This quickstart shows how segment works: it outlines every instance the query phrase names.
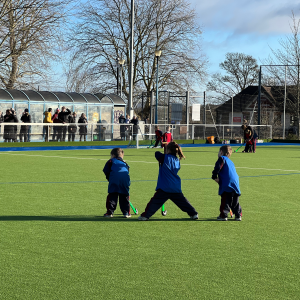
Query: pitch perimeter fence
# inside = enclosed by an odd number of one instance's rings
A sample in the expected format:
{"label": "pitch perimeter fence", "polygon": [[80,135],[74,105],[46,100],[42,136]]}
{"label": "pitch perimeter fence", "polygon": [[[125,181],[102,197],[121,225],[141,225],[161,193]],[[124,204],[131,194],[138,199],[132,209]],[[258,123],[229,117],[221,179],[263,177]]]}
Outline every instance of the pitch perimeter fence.
{"label": "pitch perimeter fence", "polygon": [[[59,124],[31,123],[0,123],[0,142],[16,142],[24,140],[25,133],[28,141],[36,142],[47,141],[72,141],[74,136],[74,141],[102,141],[114,141],[135,139],[137,134],[141,134],[146,140],[148,135],[155,134],[155,124],[145,124],[141,122],[139,125],[127,124],[94,123],[82,124]],[[163,133],[167,131],[167,127],[169,127],[174,139],[181,140],[189,140],[187,139],[198,140],[205,139],[210,136],[214,136],[226,140],[243,138],[243,132],[240,125],[214,125],[192,124],[158,124],[159,128]],[[252,128],[258,132],[258,127],[260,135],[258,139],[272,139],[272,125],[253,125]]]}

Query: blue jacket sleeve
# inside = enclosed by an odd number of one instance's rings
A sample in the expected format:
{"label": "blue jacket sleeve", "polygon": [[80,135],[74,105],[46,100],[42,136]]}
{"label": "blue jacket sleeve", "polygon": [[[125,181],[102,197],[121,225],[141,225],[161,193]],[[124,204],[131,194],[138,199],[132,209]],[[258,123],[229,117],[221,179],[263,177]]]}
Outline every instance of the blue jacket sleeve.
{"label": "blue jacket sleeve", "polygon": [[105,175],[107,180],[109,181],[109,177],[111,170],[112,164],[112,160],[108,160],[103,169],[103,171]]}
{"label": "blue jacket sleeve", "polygon": [[221,157],[220,156],[215,165],[215,167],[212,173],[212,179],[214,180],[218,178],[218,175],[222,168],[224,164],[223,158]]}
{"label": "blue jacket sleeve", "polygon": [[155,157],[161,166],[162,163],[163,165],[165,155],[162,153],[158,151],[155,152]]}

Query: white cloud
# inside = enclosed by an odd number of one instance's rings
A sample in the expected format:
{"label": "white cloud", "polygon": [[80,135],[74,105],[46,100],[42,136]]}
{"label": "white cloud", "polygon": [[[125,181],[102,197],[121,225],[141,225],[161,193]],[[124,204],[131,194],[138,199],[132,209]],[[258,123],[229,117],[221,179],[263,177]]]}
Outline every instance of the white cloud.
{"label": "white cloud", "polygon": [[280,34],[290,32],[291,13],[293,10],[297,17],[300,17],[300,5],[299,0],[278,1],[270,0],[229,0],[225,1],[217,0],[202,1],[196,0],[189,0],[191,7],[194,7],[199,17],[200,23],[204,25],[204,28],[227,31],[228,30],[241,34],[242,33],[273,34]]}

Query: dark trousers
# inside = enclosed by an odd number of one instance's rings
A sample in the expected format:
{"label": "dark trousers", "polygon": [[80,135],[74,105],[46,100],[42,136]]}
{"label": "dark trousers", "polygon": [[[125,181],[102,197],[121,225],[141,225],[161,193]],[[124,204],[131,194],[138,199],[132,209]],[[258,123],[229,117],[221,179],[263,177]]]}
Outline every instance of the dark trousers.
{"label": "dark trousers", "polygon": [[230,213],[230,208],[232,211],[232,213],[236,216],[234,217],[238,217],[242,216],[242,209],[239,203],[239,195],[234,192],[224,192],[221,196],[220,215],[220,217],[225,218],[227,218],[228,213]]}
{"label": "dark trousers", "polygon": [[48,142],[49,140],[50,130],[50,126],[44,126],[43,129],[43,134],[45,138],[45,142]]}
{"label": "dark trousers", "polygon": [[69,132],[68,135],[68,141],[73,141],[74,143],[75,139],[75,132]]}
{"label": "dark trousers", "polygon": [[27,142],[27,132],[21,130],[20,132],[19,139],[20,137],[20,142],[23,142],[23,138],[24,138],[24,142]]}
{"label": "dark trousers", "polygon": [[123,215],[128,214],[130,214],[130,208],[129,199],[129,195],[122,194],[118,193],[109,193],[107,197],[106,204],[107,214],[114,214],[114,212],[116,209],[118,201],[118,197],[119,198],[119,202],[121,211],[122,211]]}
{"label": "dark trousers", "polygon": [[252,144],[246,143],[246,145],[244,151],[247,152],[254,152],[255,154],[256,150],[256,139],[253,139],[251,140]]}
{"label": "dark trousers", "polygon": [[58,136],[58,127],[57,126],[53,126],[53,133],[52,137],[53,141],[57,140]]}
{"label": "dark trousers", "polygon": [[162,148],[162,144],[161,139],[157,139],[155,143],[154,147],[157,147],[159,143],[160,143],[160,144]]}
{"label": "dark trousers", "polygon": [[146,218],[150,218],[165,202],[169,199],[177,205],[181,210],[185,212],[190,216],[196,215],[198,213],[195,209],[190,203],[184,196],[182,193],[168,193],[158,189],[150,201],[147,205],[144,213],[140,214]]}
{"label": "dark trousers", "polygon": [[61,126],[58,127],[57,141],[60,140],[61,142],[65,142],[67,132],[67,128],[68,127],[64,126],[59,127]]}

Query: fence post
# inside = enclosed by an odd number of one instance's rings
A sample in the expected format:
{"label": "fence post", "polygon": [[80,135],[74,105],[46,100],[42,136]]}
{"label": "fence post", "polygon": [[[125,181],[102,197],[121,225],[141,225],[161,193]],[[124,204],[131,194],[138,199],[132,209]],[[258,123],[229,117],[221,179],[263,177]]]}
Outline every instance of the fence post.
{"label": "fence post", "polygon": [[194,140],[194,124],[192,124],[192,140]]}
{"label": "fence post", "polygon": [[190,99],[189,91],[186,91],[186,121],[187,127],[186,140],[188,140],[189,136],[189,101],[190,103],[189,99],[190,101],[189,97]]}

